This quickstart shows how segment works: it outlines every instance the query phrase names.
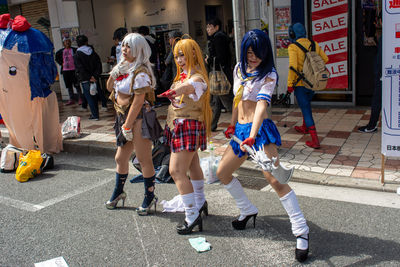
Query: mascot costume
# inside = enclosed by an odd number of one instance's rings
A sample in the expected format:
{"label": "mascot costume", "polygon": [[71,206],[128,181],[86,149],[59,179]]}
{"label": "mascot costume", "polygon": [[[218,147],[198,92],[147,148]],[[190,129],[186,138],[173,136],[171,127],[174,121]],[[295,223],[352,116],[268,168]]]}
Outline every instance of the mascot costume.
{"label": "mascot costume", "polygon": [[53,43],[39,30],[32,28],[25,18],[17,15],[13,21],[8,14],[2,14],[0,18],[0,113],[9,132],[9,143],[17,147],[25,149],[34,149],[36,144],[41,152],[52,153],[58,153],[62,148],[62,139],[56,93],[50,90],[50,85],[54,83],[57,73],[53,55]]}

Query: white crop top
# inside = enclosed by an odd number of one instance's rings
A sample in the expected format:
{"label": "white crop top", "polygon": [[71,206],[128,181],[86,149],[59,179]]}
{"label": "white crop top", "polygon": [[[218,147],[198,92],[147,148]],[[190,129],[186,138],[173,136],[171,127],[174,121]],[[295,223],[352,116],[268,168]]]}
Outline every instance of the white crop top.
{"label": "white crop top", "polygon": [[[275,72],[270,72],[263,78],[259,80],[255,81],[256,80],[251,80],[244,82],[244,92],[243,90],[242,100],[248,100],[256,102],[259,100],[266,100],[269,105],[271,102],[271,98],[273,94],[276,84],[277,76]],[[238,75],[238,69],[239,63],[235,65],[234,74],[234,85],[233,92],[235,96],[242,82]],[[267,81],[267,77],[273,80],[271,81]]]}
{"label": "white crop top", "polygon": [[[131,95],[130,91],[132,79],[133,78],[133,74],[132,72],[127,75],[122,75],[117,78],[114,83],[115,94],[115,98],[117,98],[119,92],[124,94]],[[148,74],[142,72],[138,74],[137,74],[135,78],[135,80],[133,84],[133,90],[145,87],[151,86],[151,80]]]}

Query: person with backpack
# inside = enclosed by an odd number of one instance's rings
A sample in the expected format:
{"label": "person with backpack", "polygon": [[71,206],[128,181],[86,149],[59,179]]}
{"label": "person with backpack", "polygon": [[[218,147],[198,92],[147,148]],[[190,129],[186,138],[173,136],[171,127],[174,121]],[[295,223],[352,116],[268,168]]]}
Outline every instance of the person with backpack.
{"label": "person with backpack", "polygon": [[137,213],[142,216],[148,214],[153,205],[156,211],[157,198],[154,193],[155,189],[155,172],[152,160],[152,141],[157,140],[161,135],[162,129],[157,119],[155,112],[151,107],[155,100],[154,89],[156,82],[150,61],[151,50],[145,38],[137,33],[132,33],[125,36],[122,42],[122,55],[121,59],[111,71],[110,76],[107,82],[107,88],[111,93],[110,99],[113,101],[116,114],[114,126],[116,137],[117,151],[115,156],[116,168],[116,183],[110,200],[105,203],[106,209],[115,209],[121,199],[123,206],[127,195],[123,190],[129,171],[129,160],[134,149],[139,162],[144,179],[144,184],[145,190],[144,199],[141,206],[136,209]]}
{"label": "person with backpack", "polygon": [[[324,63],[328,62],[328,58],[317,42],[309,40],[306,36],[306,31],[304,26],[300,23],[296,23],[289,27],[289,38],[292,43],[288,46],[289,58],[289,69],[287,85],[287,90],[289,94],[294,92],[298,103],[302,112],[303,118],[303,126],[294,126],[297,132],[305,134],[310,133],[312,141],[306,141],[306,145],[312,148],[320,148],[320,145],[312,114],[311,101],[314,95],[314,91],[308,88],[312,88],[311,79],[306,79],[303,70],[303,66],[306,59],[306,54],[302,47],[308,50],[314,49],[316,54],[318,54]],[[323,75],[327,75],[325,72]]]}

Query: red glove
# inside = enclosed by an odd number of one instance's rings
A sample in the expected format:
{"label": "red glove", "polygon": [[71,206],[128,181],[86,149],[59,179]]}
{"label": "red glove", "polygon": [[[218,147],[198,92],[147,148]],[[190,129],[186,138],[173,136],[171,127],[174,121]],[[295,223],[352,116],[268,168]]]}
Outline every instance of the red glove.
{"label": "red glove", "polygon": [[168,90],[161,94],[157,95],[157,97],[165,97],[171,99],[176,95],[176,91],[174,90],[168,89],[170,90]]}
{"label": "red glove", "polygon": [[287,87],[287,92],[289,93],[293,93],[294,91],[294,87]]}
{"label": "red glove", "polygon": [[235,126],[231,125],[229,125],[225,132],[224,132],[227,139],[230,139],[232,134],[233,136],[235,131]]}
{"label": "red glove", "polygon": [[255,139],[250,137],[248,138],[247,138],[242,142],[240,146],[243,147],[241,146],[247,145],[251,147],[254,145],[255,141]]}

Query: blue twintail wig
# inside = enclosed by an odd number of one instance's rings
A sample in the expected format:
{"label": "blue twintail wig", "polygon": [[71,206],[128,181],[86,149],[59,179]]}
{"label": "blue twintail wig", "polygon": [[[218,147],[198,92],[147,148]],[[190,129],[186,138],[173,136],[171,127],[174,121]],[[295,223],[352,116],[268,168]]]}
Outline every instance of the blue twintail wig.
{"label": "blue twintail wig", "polygon": [[278,77],[278,75],[275,69],[273,56],[271,44],[269,37],[266,33],[258,29],[254,29],[246,33],[243,38],[241,44],[240,70],[243,75],[248,76],[246,71],[247,67],[247,52],[250,46],[255,54],[262,61],[256,70],[258,72],[257,77],[253,80],[259,80],[266,76],[269,72],[275,72]]}

